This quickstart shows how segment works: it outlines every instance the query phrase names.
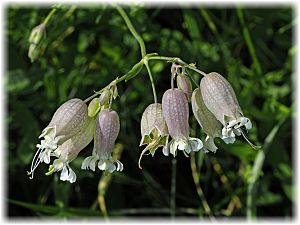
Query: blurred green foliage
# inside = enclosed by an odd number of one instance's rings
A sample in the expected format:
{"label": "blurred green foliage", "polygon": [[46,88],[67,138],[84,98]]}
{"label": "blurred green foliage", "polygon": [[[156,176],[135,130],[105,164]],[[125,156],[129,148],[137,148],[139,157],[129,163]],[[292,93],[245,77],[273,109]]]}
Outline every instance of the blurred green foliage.
{"label": "blurred green foliage", "polygon": [[[134,79],[118,84],[119,96],[113,103],[113,108],[120,114],[121,130],[117,141],[122,151],[121,161],[124,165],[124,171],[103,179],[106,186],[105,190],[98,187],[101,172],[81,171],[80,166],[83,158],[92,152],[92,142],[71,164],[78,176],[75,184],[59,181],[57,175],[45,177],[46,165],[41,165],[36,172],[34,180],[30,180],[26,174],[35,151],[38,137],[60,104],[73,97],[85,99],[108,84],[114,79],[126,73],[141,59],[139,45],[129,31],[121,17],[114,8],[104,5],[79,6],[63,5],[54,13],[46,28],[46,50],[33,64],[28,57],[30,31],[42,22],[51,11],[50,7],[6,5],[7,68],[5,80],[8,99],[8,111],[6,118],[8,129],[7,169],[8,175],[7,191],[8,217],[21,217],[52,216],[60,218],[107,216],[104,209],[99,210],[98,202],[105,198],[108,217],[143,216],[170,216],[170,196],[172,167],[170,158],[157,151],[154,158],[143,156],[143,170],[138,169],[137,162],[142,149],[138,147],[140,139],[140,119],[143,111],[153,100],[150,82],[145,67]],[[215,71],[225,76],[233,86],[244,114],[252,120],[254,127],[248,134],[250,139],[264,147],[260,150],[253,150],[241,137],[234,144],[226,145],[220,140],[215,141],[219,148],[216,154],[203,154],[199,152],[193,157],[196,162],[200,183],[207,202],[214,217],[247,217],[247,198],[252,195],[254,215],[258,217],[290,217],[294,215],[293,207],[295,203],[292,142],[293,82],[293,62],[296,50],[292,42],[294,27],[292,6],[251,8],[231,7],[208,8],[199,6],[170,7],[162,5],[153,7],[130,6],[125,9],[134,26],[145,42],[148,53],[156,52],[164,56],[179,57],[186,62],[195,63],[199,69],[208,72]],[[176,181],[176,216],[207,217],[194,182],[189,158],[178,153]],[[162,61],[151,61],[150,66],[153,71],[159,102],[164,92],[169,88],[170,64]],[[190,118],[192,134],[203,137],[195,118]],[[257,177],[254,192],[249,192],[249,187],[255,175]],[[191,75],[198,83],[201,77],[192,71]],[[261,170],[253,166],[262,159]]]}

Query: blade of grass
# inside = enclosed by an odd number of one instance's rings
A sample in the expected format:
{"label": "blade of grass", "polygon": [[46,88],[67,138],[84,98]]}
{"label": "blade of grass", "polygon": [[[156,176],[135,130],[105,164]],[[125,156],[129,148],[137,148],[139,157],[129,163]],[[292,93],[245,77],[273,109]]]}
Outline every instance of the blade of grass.
{"label": "blade of grass", "polygon": [[201,202],[206,214],[208,215],[211,221],[215,221],[215,219],[211,210],[206,200],[202,189],[200,185],[200,177],[197,171],[196,163],[195,154],[196,153],[192,152],[190,154],[190,164],[192,172],[193,179],[196,186],[197,192],[200,198]]}
{"label": "blade of grass", "polygon": [[248,28],[245,21],[244,16],[243,10],[242,8],[238,6],[236,9],[238,17],[242,27],[243,31],[243,36],[244,38],[249,51],[253,62],[253,65],[258,75],[262,74],[262,69],[258,59],[254,45]]}
{"label": "blade of grass", "polygon": [[257,154],[254,163],[251,174],[251,178],[248,185],[247,194],[247,219],[250,220],[255,218],[256,216],[255,200],[256,196],[256,183],[261,173],[262,167],[263,166],[266,155],[269,150],[272,143],[279,129],[285,120],[286,119],[283,119],[273,127],[273,128],[267,136],[264,142],[263,147]]}

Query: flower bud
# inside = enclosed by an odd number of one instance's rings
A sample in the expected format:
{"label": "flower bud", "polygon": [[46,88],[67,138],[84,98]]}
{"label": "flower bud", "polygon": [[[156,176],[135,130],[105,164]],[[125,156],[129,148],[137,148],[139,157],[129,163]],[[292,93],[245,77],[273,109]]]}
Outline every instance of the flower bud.
{"label": "flower bud", "polygon": [[207,136],[204,142],[204,146],[209,150],[213,152],[214,152],[218,149],[217,148],[214,143],[214,138],[217,137],[221,137],[221,133],[222,127],[221,123],[217,120],[213,114],[208,110],[203,101],[200,89],[198,88],[193,91],[193,93],[191,98],[192,108],[195,117],[202,128],[207,135]]}
{"label": "flower bud", "polygon": [[101,107],[99,102],[98,99],[99,98],[95,98],[89,103],[88,108],[88,115],[89,117],[93,117],[97,115]]}
{"label": "flower bud", "polygon": [[[119,171],[123,171],[123,164],[119,161],[114,161],[111,156],[112,151],[113,151],[116,139],[119,133],[120,128],[119,115],[114,111],[110,111],[110,109],[103,109],[98,115],[96,119],[96,126],[94,136],[94,146],[93,155],[86,158],[83,162],[81,168],[84,169],[88,169],[95,170],[96,163],[98,160],[98,169],[107,171],[112,172],[116,170]],[[117,167],[113,164],[116,163]]]}
{"label": "flower bud", "polygon": [[180,90],[185,94],[189,102],[190,102],[192,94],[192,85],[190,80],[189,77],[184,74],[179,74],[181,75],[177,75],[177,85]]}
{"label": "flower bud", "polygon": [[213,72],[203,77],[200,83],[200,87],[203,100],[208,110],[212,112],[218,121],[219,120],[223,125],[222,134],[222,139],[227,143],[233,143],[235,140],[235,135],[243,135],[244,137],[253,148],[256,148],[247,138],[241,129],[241,126],[245,126],[246,130],[251,129],[252,125],[250,120],[248,118],[244,117],[241,109],[239,105],[235,94],[233,89],[227,80],[222,76],[215,72]]}
{"label": "flower bud", "polygon": [[99,102],[101,106],[104,105],[108,104],[110,99],[111,93],[112,92],[108,89],[105,89],[101,94],[99,97]]}
{"label": "flower bud", "polygon": [[43,40],[45,37],[45,31],[46,25],[43,23],[33,28],[33,29],[30,35],[29,40],[30,45],[29,47],[28,56],[31,60],[31,62],[34,62],[41,54],[42,56],[45,46],[43,46]]}
{"label": "flower bud", "polygon": [[163,113],[168,129],[170,135],[173,139],[163,151],[166,156],[171,152],[175,157],[177,149],[182,150],[184,154],[188,154],[192,151],[199,151],[203,146],[202,141],[196,138],[189,138],[189,126],[188,122],[189,118],[189,113],[188,102],[186,97],[184,93],[178,89],[168,89],[164,94],[162,99],[162,103]]}

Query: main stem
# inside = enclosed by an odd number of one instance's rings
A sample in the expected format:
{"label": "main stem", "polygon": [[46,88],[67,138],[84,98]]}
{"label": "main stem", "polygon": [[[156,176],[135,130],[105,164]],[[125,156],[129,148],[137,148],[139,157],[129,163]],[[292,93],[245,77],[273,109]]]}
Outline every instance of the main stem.
{"label": "main stem", "polygon": [[116,8],[122,17],[126,24],[128,28],[134,37],[138,42],[140,46],[142,57],[143,59],[146,55],[146,51],[145,44],[142,38],[137,32],[133,26],[129,18],[126,13],[120,6],[116,5],[115,6]]}

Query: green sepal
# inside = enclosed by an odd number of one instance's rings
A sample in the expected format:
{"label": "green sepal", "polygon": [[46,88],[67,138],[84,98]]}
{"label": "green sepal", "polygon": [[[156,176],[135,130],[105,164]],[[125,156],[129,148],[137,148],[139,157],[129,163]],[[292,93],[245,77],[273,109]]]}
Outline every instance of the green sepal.
{"label": "green sepal", "polygon": [[141,153],[138,163],[139,168],[142,169],[141,165],[140,164],[142,157],[147,152],[149,151],[152,156],[154,156],[156,150],[160,147],[161,147],[165,146],[168,140],[168,135],[161,136],[157,128],[154,128],[149,135],[145,135],[144,139],[142,144],[147,144],[147,146]]}

